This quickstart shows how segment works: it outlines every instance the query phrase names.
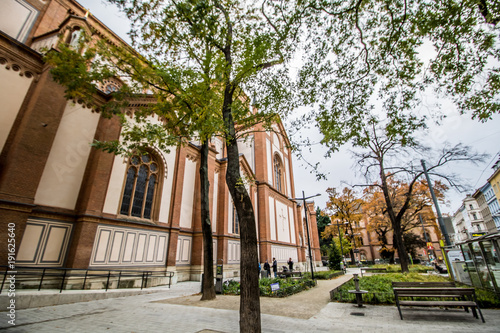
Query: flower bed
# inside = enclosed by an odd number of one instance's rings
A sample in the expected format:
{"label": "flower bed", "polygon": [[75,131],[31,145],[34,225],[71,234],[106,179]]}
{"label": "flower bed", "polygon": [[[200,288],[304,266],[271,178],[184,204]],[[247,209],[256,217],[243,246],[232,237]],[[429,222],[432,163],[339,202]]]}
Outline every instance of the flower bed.
{"label": "flower bed", "polygon": [[[284,297],[289,296],[310,288],[316,286],[316,282],[310,279],[304,278],[298,280],[289,278],[285,279],[275,278],[264,278],[259,280],[260,294],[261,296],[274,297]],[[240,284],[238,281],[230,280],[223,283],[223,293],[227,294],[240,295]],[[275,283],[279,283],[279,290],[273,291],[270,285]]]}

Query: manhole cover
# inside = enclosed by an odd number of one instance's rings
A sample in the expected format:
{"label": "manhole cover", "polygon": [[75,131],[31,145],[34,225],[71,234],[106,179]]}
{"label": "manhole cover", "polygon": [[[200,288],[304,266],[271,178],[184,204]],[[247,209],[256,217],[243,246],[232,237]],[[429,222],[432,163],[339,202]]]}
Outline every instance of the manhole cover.
{"label": "manhole cover", "polygon": [[357,316],[362,316],[366,315],[363,313],[357,312],[354,312],[350,313],[350,315]]}

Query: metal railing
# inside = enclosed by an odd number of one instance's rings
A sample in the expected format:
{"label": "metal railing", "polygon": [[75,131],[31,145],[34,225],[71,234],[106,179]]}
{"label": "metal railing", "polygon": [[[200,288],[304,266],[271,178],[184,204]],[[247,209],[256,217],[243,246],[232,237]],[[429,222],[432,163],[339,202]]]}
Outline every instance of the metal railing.
{"label": "metal railing", "polygon": [[116,280],[116,289],[120,289],[120,281],[127,280],[141,279],[141,290],[148,287],[148,282],[155,278],[168,278],[168,285],[170,289],[174,272],[164,271],[145,271],[123,270],[89,269],[62,268],[46,267],[28,267],[16,266],[14,270],[10,270],[8,266],[0,266],[4,271],[2,282],[0,288],[0,294],[3,291],[8,274],[14,276],[16,289],[22,289],[20,284],[31,284],[32,287],[36,281],[38,284],[38,292],[42,289],[44,281],[48,284],[50,282],[57,284],[60,293],[64,290],[65,282],[67,284],[71,281],[78,285],[78,279],[82,279],[81,288],[77,288],[72,290],[85,290],[87,283],[95,282],[96,280],[105,281],[103,288],[107,291]]}

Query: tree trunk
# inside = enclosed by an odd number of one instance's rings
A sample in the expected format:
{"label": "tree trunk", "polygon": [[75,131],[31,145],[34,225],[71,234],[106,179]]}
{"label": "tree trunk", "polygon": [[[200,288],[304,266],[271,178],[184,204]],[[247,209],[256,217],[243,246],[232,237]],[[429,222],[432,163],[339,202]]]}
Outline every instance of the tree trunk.
{"label": "tree trunk", "polygon": [[395,246],[398,252],[401,267],[402,273],[408,273],[409,271],[409,261],[408,256],[402,235],[401,220],[395,219],[397,220],[393,222],[393,243],[396,243],[392,246]]}
{"label": "tree trunk", "polygon": [[401,222],[401,215],[396,216],[394,208],[389,192],[389,188],[382,158],[379,159],[380,175],[381,183],[387,208],[387,213],[391,222],[393,230],[393,242],[397,243],[392,246],[396,247],[399,255],[402,273],[409,273],[408,259],[406,251],[402,237]]}
{"label": "tree trunk", "polygon": [[244,185],[240,172],[239,154],[236,137],[234,122],[231,111],[232,97],[231,86],[227,85],[225,91],[223,110],[223,117],[226,131],[226,144],[228,161],[226,175],[226,182],[239,218],[240,228],[240,243],[241,247],[240,270],[241,274],[240,283],[240,332],[258,333],[261,332],[260,298],[260,292],[258,274],[258,263],[257,240],[255,217],[251,199]]}
{"label": "tree trunk", "polygon": [[201,201],[201,215],[203,239],[203,257],[204,271],[202,285],[203,283],[203,291],[201,300],[212,300],[216,298],[214,279],[214,272],[213,268],[214,264],[213,251],[212,228],[210,219],[209,200],[208,162],[208,158],[209,146],[208,139],[207,139],[201,143],[200,166]]}

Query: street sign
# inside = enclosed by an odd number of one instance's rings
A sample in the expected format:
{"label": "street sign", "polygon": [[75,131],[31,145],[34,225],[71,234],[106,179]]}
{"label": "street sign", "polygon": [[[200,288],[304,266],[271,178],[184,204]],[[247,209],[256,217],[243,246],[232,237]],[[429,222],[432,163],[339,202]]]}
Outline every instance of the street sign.
{"label": "street sign", "polygon": [[434,249],[432,243],[433,242],[427,242],[427,249],[429,250],[433,250]]}

